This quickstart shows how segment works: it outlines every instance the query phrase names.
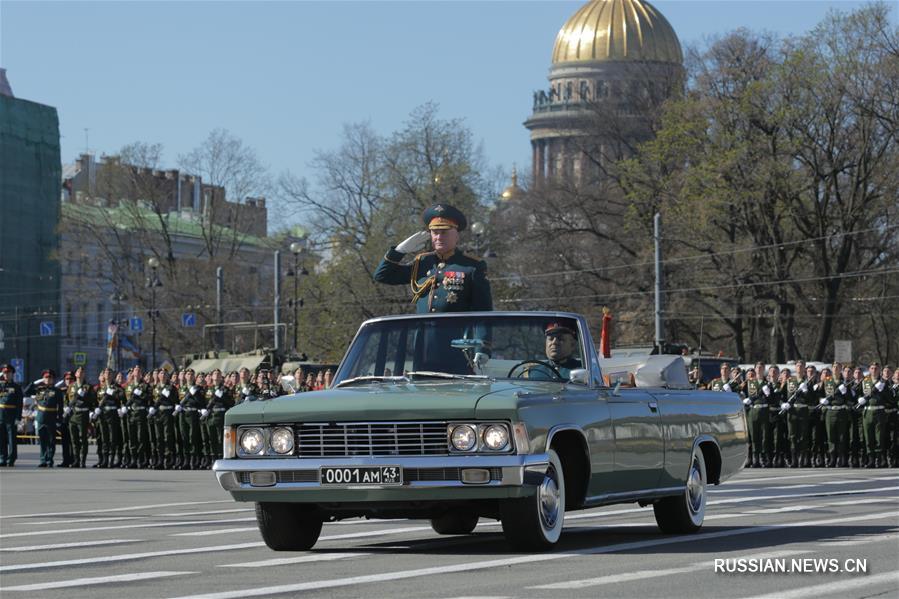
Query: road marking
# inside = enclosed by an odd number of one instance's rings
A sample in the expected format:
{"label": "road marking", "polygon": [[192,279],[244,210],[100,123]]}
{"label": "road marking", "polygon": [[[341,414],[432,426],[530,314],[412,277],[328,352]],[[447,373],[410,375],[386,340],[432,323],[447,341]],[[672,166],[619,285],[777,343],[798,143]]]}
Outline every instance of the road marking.
{"label": "road marking", "polygon": [[187,536],[210,536],[222,534],[230,534],[242,532],[257,531],[259,526],[253,526],[251,527],[244,527],[205,531],[199,531],[183,533],[177,533],[169,535],[170,536],[180,537]]}
{"label": "road marking", "polygon": [[137,539],[112,539],[108,540],[89,541],[59,544],[40,545],[13,547],[0,547],[0,551],[5,552],[23,552],[45,550],[63,549],[70,548],[78,548],[139,542],[141,541]]}
{"label": "road marking", "polygon": [[707,505],[717,505],[739,503],[744,503],[752,501],[759,501],[773,499],[788,499],[804,497],[812,497],[842,495],[854,495],[878,492],[899,490],[899,486],[868,489],[853,489],[834,491],[815,492],[795,494],[787,494],[747,497],[721,499],[707,502]]}
{"label": "road marking", "polygon": [[[579,589],[606,584],[611,584],[651,578],[699,571],[708,569],[714,562],[705,561],[684,567],[659,570],[646,570],[610,575],[587,579],[569,581],[526,587],[528,589],[555,590],[568,590]],[[762,553],[751,556],[745,559],[776,559],[811,552],[810,550],[788,550],[774,553]]]}
{"label": "road marking", "polygon": [[859,538],[852,540],[825,542],[827,547],[847,547],[894,540],[899,539],[899,534],[894,533],[892,534],[870,535],[863,535]]}
{"label": "road marking", "polygon": [[[416,527],[410,527],[378,530],[353,533],[348,533],[337,535],[321,536],[318,541],[338,540],[390,535],[412,532],[430,531],[433,529],[429,526],[420,526]],[[219,534],[227,534],[237,532],[257,531],[259,527],[255,527],[236,528],[221,530],[192,532],[173,534],[169,536],[207,536]]]}
{"label": "road marking", "polygon": [[18,591],[35,591],[104,584],[128,582],[176,576],[194,574],[198,572],[172,571],[159,571],[155,572],[147,572],[99,577],[74,579],[56,582],[28,584],[2,588],[3,592]]}
{"label": "road marking", "polygon": [[[189,502],[184,502],[161,504],[154,504],[104,509],[104,513],[115,512],[132,511],[146,509],[155,509],[167,507],[192,506],[204,504],[233,503],[232,499],[226,500],[205,501]],[[0,519],[23,518],[41,518],[46,517],[47,513],[37,513],[33,514],[25,514],[0,516]],[[55,516],[90,514],[96,513],[96,509],[66,512],[57,512],[53,515]]]}
{"label": "road marking", "polygon": [[251,542],[238,544],[182,549],[104,556],[97,556],[81,559],[64,560],[49,562],[36,562],[25,564],[0,566],[0,572],[5,572],[31,570],[60,567],[118,562],[149,558],[200,553],[208,553],[262,547],[266,545],[262,542]]}
{"label": "road marking", "polygon": [[789,591],[781,590],[771,594],[750,596],[754,599],[796,599],[817,598],[824,594],[843,594],[848,591],[886,582],[894,582],[897,586],[893,590],[899,590],[899,573],[893,572],[888,572],[883,574],[861,577],[840,581],[833,581],[809,587],[803,587]]}
{"label": "road marking", "polygon": [[207,594],[183,596],[177,599],[241,599],[245,597],[263,596],[312,590],[328,589],[347,586],[398,580],[427,576],[486,569],[524,564],[550,561],[588,555],[592,555],[688,542],[696,543],[704,540],[809,526],[818,526],[895,517],[894,512],[888,512],[851,517],[810,520],[788,525],[761,526],[685,535],[595,547],[572,552],[531,555],[442,566],[309,582],[265,587],[259,587]]}
{"label": "road marking", "polygon": [[[213,515],[233,513],[255,512],[254,508],[240,508],[238,509],[221,510],[198,512],[172,513],[165,514],[168,516],[173,517],[194,517],[204,515]],[[157,515],[152,517],[158,517]]]}
{"label": "road marking", "polygon": [[729,488],[722,489],[714,488],[709,491],[716,493],[734,493],[758,491],[784,490],[813,487],[827,485],[842,485],[891,480],[895,480],[895,477],[869,477],[865,478],[857,478],[836,480],[822,481],[811,484],[785,485],[781,486],[761,486],[750,488],[730,488],[734,485],[729,485]]}
{"label": "road marking", "polygon": [[[47,521],[41,520],[40,523],[41,526],[55,524],[64,524],[90,522],[95,523],[104,522],[138,520],[144,519],[144,517],[136,516],[123,516],[121,517],[99,518],[70,519],[52,520]],[[21,526],[33,526],[36,522],[26,521],[11,523],[9,523]]]}
{"label": "road marking", "polygon": [[142,524],[134,524],[122,526],[89,527],[64,530],[42,530],[18,533],[14,533],[0,534],[0,539],[19,537],[68,534],[82,532],[144,528],[150,528],[184,526],[212,525],[228,523],[256,521],[255,517],[249,518],[226,519],[216,520],[205,520],[173,522],[166,522]]}
{"label": "road marking", "polygon": [[269,567],[302,563],[324,561],[330,561],[349,558],[352,558],[375,555],[371,553],[331,553],[329,554],[316,554],[290,558],[276,558],[252,562],[242,562],[231,564],[218,565],[217,567],[224,568],[254,568]]}

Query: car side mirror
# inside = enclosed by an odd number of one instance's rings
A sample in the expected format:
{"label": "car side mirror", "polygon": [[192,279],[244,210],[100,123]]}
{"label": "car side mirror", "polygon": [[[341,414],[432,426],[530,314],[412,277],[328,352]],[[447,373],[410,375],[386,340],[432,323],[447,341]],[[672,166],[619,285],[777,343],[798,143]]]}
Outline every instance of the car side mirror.
{"label": "car side mirror", "polygon": [[589,374],[587,369],[574,369],[570,371],[569,378],[569,382],[572,383],[587,385],[589,381]]}

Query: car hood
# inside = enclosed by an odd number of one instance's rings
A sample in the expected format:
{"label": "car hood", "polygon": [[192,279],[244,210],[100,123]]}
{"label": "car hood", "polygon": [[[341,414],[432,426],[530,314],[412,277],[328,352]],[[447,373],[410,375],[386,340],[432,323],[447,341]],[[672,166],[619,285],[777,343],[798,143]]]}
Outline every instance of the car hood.
{"label": "car hood", "polygon": [[560,383],[524,381],[484,381],[428,380],[409,383],[360,384],[343,388],[295,394],[264,401],[245,402],[229,410],[226,415],[226,425],[259,423],[270,424],[296,422],[376,421],[494,419],[515,420],[523,396],[532,397],[536,394],[550,393],[563,387]]}

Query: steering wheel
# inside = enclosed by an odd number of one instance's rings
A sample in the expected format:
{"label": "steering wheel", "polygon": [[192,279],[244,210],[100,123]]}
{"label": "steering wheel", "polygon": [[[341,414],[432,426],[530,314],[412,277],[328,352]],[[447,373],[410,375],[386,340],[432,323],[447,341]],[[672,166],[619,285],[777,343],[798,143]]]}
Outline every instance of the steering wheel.
{"label": "steering wheel", "polygon": [[524,370],[516,377],[512,376],[513,372],[518,368],[524,365],[531,364],[538,364],[547,368],[555,375],[558,380],[566,380],[557,369],[549,363],[545,361],[535,360],[524,360],[514,365],[507,374],[507,378],[521,378],[526,371]]}

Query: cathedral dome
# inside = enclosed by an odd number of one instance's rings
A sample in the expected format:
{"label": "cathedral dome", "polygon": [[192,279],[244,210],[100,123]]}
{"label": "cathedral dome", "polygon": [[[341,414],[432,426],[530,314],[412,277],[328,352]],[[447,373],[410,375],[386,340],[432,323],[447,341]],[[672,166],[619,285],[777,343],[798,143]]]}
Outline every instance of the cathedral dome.
{"label": "cathedral dome", "polygon": [[645,0],[591,0],[577,11],[564,25],[557,36],[553,51],[552,60],[553,65],[605,61],[649,61],[682,64],[683,56],[679,41],[672,27],[661,13]]}
{"label": "cathedral dome", "polygon": [[504,189],[500,196],[500,200],[503,201],[515,200],[523,196],[525,192],[518,184],[517,169],[513,166],[511,177],[511,184]]}

